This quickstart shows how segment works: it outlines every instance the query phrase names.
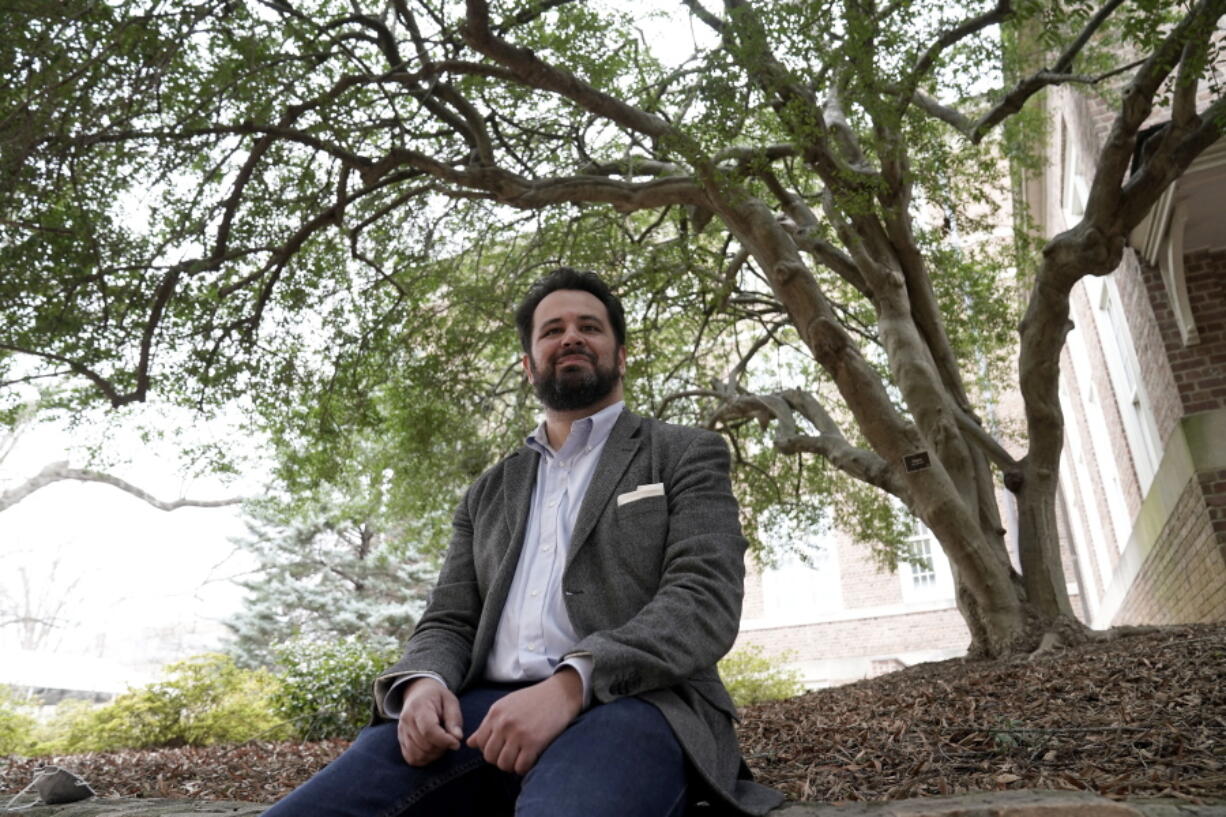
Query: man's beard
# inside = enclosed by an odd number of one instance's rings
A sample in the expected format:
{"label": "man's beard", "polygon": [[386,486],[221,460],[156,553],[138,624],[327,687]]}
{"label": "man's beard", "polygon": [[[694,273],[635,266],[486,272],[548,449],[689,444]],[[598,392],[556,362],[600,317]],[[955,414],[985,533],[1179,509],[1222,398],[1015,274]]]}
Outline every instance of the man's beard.
{"label": "man's beard", "polygon": [[592,354],[584,353],[592,364],[592,369],[584,368],[567,372],[559,372],[557,365],[551,365],[543,375],[534,362],[529,358],[530,367],[533,375],[535,393],[546,408],[557,411],[572,411],[586,408],[597,403],[609,395],[622,377],[616,366],[602,367]]}

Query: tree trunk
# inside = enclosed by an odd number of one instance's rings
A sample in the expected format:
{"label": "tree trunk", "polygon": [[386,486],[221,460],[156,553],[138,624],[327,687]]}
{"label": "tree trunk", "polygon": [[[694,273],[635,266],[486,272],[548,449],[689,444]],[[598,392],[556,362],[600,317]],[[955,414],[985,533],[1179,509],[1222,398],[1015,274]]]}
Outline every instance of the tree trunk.
{"label": "tree trunk", "polygon": [[1074,618],[1062,563],[1060,541],[1056,512],[1056,483],[1054,474],[1047,478],[1028,479],[1017,493],[1019,509],[1019,556],[1027,599],[1041,616],[1051,619],[1062,617]]}

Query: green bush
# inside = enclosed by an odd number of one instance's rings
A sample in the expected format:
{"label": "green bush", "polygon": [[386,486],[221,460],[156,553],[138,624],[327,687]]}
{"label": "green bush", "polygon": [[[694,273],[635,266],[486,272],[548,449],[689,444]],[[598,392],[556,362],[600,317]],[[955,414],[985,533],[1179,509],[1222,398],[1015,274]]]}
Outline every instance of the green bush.
{"label": "green bush", "polygon": [[279,716],[292,723],[296,733],[301,739],[312,740],[333,737],[351,737],[367,723],[371,714],[373,678],[396,660],[398,651],[384,643],[372,643],[351,638],[325,643],[297,640],[278,645],[274,651],[278,664],[280,685],[274,697],[274,707]]}
{"label": "green bush", "polygon": [[93,733],[95,714],[101,708],[89,701],[77,698],[65,698],[56,705],[54,716],[48,721],[39,724],[34,730],[34,740],[29,752],[30,756],[39,756],[70,753],[72,751],[86,751],[82,747],[87,745]]}
{"label": "green bush", "polygon": [[33,735],[36,721],[24,711],[18,698],[6,687],[0,686],[0,755],[29,754],[34,740]]}
{"label": "green bush", "polygon": [[726,687],[738,707],[762,701],[784,699],[801,694],[804,690],[797,671],[782,667],[791,657],[792,653],[784,653],[772,660],[764,656],[760,647],[750,645],[731,652],[719,662],[718,669]]}
{"label": "green bush", "polygon": [[286,726],[275,716],[271,701],[278,682],[268,671],[240,669],[228,655],[206,654],[167,666],[165,680],[122,694],[108,705],[95,709],[84,703],[61,705],[38,747],[39,753],[60,753],[171,746],[197,746],[241,742],[258,737],[278,738],[286,736]]}

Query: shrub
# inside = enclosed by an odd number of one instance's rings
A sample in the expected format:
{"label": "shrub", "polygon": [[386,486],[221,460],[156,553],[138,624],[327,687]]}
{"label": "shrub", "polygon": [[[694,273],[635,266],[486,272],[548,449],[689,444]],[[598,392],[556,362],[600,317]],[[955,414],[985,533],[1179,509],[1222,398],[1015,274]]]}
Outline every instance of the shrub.
{"label": "shrub", "polygon": [[760,647],[750,645],[731,652],[719,662],[718,668],[725,685],[738,707],[762,701],[783,699],[801,694],[805,690],[796,671],[781,666],[791,658],[792,653],[784,653],[772,660],[764,656]]}
{"label": "shrub", "polygon": [[367,723],[371,715],[373,678],[396,660],[398,651],[385,642],[375,643],[350,638],[326,643],[298,640],[278,645],[274,651],[278,663],[280,685],[274,697],[274,709],[284,719],[292,722],[295,731],[301,739],[314,740],[332,737],[351,737]]}
{"label": "shrub", "polygon": [[29,754],[33,741],[33,733],[36,723],[33,717],[26,713],[17,697],[6,687],[0,686],[0,755]]}
{"label": "shrub", "polygon": [[285,737],[286,729],[273,712],[271,702],[277,681],[268,671],[240,669],[228,655],[206,654],[167,666],[165,680],[122,694],[111,703],[98,709],[77,705],[57,708],[57,716],[48,729],[48,740],[39,746],[40,751],[63,753],[186,745],[195,746],[241,742],[258,737]]}
{"label": "shrub", "polygon": [[34,735],[35,739],[30,754],[34,756],[65,754],[74,751],[86,751],[91,746],[95,719],[95,713],[101,709],[90,701],[78,698],[65,698],[56,705],[54,715],[50,720],[40,724],[36,727]]}

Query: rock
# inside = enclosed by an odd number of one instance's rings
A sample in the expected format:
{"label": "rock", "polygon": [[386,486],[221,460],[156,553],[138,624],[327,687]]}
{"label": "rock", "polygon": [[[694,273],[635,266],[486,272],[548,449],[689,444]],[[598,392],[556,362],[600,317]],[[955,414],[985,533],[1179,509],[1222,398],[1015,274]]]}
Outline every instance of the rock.
{"label": "rock", "polygon": [[42,805],[20,811],[22,817],[113,817],[199,817],[203,815],[215,815],[221,817],[255,817],[268,808],[267,804],[233,801],[225,801],[145,798],[94,798],[74,803],[54,806]]}

